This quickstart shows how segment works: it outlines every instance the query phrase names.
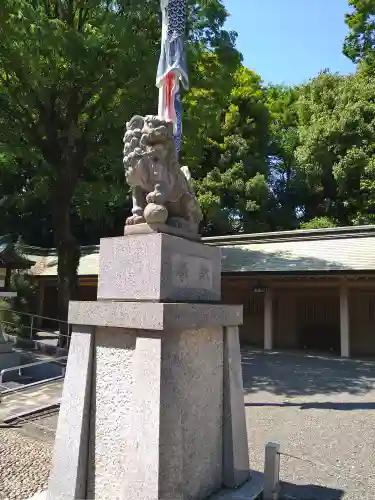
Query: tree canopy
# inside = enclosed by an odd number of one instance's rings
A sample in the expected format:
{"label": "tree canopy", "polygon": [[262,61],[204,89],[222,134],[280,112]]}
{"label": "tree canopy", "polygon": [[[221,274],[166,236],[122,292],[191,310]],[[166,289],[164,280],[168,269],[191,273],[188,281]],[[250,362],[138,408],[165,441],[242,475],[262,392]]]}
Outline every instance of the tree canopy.
{"label": "tree canopy", "polygon": [[349,29],[349,33],[345,39],[344,48],[344,53],[347,57],[360,66],[364,71],[370,71],[374,69],[375,65],[375,4],[370,0],[348,0],[348,4],[352,8],[351,12],[346,15],[346,23]]}
{"label": "tree canopy", "polygon": [[[121,143],[125,121],[135,114],[150,114],[156,111],[157,93],[154,84],[160,40],[159,3],[155,1],[133,0],[104,1],[100,0],[3,0],[0,5],[0,146],[1,200],[3,211],[12,213],[3,217],[3,224],[10,224],[21,213],[22,222],[15,225],[22,235],[34,243],[37,235],[41,244],[53,241],[58,251],[59,307],[61,317],[65,318],[70,294],[75,286],[81,230],[95,220],[111,228],[129,209],[129,193],[124,184],[121,156]],[[218,97],[230,84],[231,75],[240,61],[240,56],[234,47],[235,35],[222,29],[227,14],[220,0],[189,1],[189,53],[194,67],[201,69],[211,62],[214,70],[220,70],[222,81],[215,80],[217,73],[199,83],[192,78],[193,91],[209,112],[200,114],[202,121],[204,115],[207,128],[213,126],[220,104]],[[200,157],[194,150],[200,145],[197,140],[189,150],[190,157]],[[207,104],[207,88],[212,94],[211,105]],[[28,221],[33,230],[25,228]]]}
{"label": "tree canopy", "polygon": [[375,129],[375,79],[361,74],[346,77],[324,73],[300,89],[298,117],[300,145],[296,148],[296,156],[308,188],[306,195],[303,218],[308,220],[317,217],[328,216],[336,221],[339,226],[374,222],[375,204],[375,171],[374,167]]}
{"label": "tree canopy", "polygon": [[[125,122],[134,114],[156,113],[157,99],[155,80],[160,43],[159,0],[1,0],[0,6],[0,232],[21,236],[24,243],[57,248],[60,307],[60,317],[65,317],[69,297],[75,285],[80,245],[97,243],[100,237],[121,234],[130,206],[129,191],[125,184],[121,154]],[[189,166],[195,180],[196,191],[204,213],[203,235],[374,223],[375,209],[375,176],[374,163],[375,131],[375,5],[367,0],[349,0],[350,11],[346,17],[348,32],[342,51],[359,66],[356,74],[345,76],[324,71],[305,84],[294,86],[265,85],[261,76],[243,66],[241,55],[236,48],[236,34],[225,29],[227,12],[221,0],[189,0],[187,48],[191,89],[183,94],[183,140],[180,162]]]}
{"label": "tree canopy", "polygon": [[205,215],[205,226],[206,234],[218,234],[242,231],[261,230],[264,226],[268,204],[267,163],[268,137],[268,112],[265,104],[264,93],[259,76],[242,66],[235,74],[234,83],[218,122],[219,128],[207,138],[203,158],[196,176],[198,197]]}

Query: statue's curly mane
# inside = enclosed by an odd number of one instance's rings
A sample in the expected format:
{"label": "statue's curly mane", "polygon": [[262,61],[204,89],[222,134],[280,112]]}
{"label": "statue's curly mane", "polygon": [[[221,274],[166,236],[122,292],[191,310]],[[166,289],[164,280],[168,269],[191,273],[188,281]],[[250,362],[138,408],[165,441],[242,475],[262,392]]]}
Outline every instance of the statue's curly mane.
{"label": "statue's curly mane", "polygon": [[149,116],[143,117],[136,115],[126,125],[126,132],[124,138],[124,164],[128,169],[134,168],[138,160],[147,155],[153,156],[154,146],[159,145],[164,146],[165,156],[165,167],[170,169],[171,171],[175,171],[177,176],[181,174],[179,165],[176,154],[175,145],[173,138],[173,126],[172,122],[168,122],[160,119],[154,116]]}
{"label": "statue's curly mane", "polygon": [[142,116],[136,115],[130,121],[126,123],[126,130],[123,141],[124,143],[124,147],[123,151],[124,157],[123,162],[126,169],[134,167],[137,160],[143,153],[140,141],[142,136],[142,130],[144,126],[144,119]]}

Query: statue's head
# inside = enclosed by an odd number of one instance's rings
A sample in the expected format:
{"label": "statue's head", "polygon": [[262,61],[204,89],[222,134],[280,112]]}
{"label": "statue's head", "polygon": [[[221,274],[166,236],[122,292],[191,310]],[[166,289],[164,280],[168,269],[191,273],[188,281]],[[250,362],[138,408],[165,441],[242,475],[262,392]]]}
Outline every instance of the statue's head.
{"label": "statue's head", "polygon": [[175,159],[175,148],[173,136],[173,122],[164,120],[156,116],[146,116],[142,133],[142,143],[146,145],[147,150],[161,161],[170,161]]}
{"label": "statue's head", "polygon": [[136,129],[142,130],[144,123],[144,117],[143,117],[139,115],[135,115],[135,116],[131,118],[129,122],[126,123],[126,129],[127,131],[131,131],[138,130]]}
{"label": "statue's head", "polygon": [[145,117],[144,122],[143,130],[142,132],[148,136],[148,140],[151,144],[154,141],[161,142],[165,142],[169,140],[173,140],[173,124],[171,121],[167,121],[156,116],[149,115]]}
{"label": "statue's head", "polygon": [[124,163],[125,167],[131,168],[135,166],[141,158],[148,157],[151,162],[163,162],[175,160],[175,149],[173,137],[173,123],[151,115],[144,117],[136,115],[126,125],[126,132],[124,138]]}

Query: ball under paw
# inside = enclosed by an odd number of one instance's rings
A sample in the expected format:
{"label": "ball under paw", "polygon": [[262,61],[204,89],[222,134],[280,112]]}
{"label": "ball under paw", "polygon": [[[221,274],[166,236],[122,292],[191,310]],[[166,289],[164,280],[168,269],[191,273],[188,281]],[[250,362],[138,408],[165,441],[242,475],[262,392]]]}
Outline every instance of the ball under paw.
{"label": "ball under paw", "polygon": [[144,210],[144,218],[148,224],[165,224],[167,220],[168,216],[168,211],[165,206],[152,203],[149,203]]}

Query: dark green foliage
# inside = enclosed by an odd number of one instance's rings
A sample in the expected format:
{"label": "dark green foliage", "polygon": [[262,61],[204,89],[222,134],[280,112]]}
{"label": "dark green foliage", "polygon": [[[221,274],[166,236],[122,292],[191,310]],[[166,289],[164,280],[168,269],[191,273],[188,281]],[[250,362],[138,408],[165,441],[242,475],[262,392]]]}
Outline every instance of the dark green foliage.
{"label": "dark green foliage", "polygon": [[6,326],[7,332],[13,334],[28,338],[31,336],[31,317],[26,313],[33,314],[37,310],[38,290],[38,286],[33,276],[26,271],[13,271],[11,278],[11,291],[17,292],[17,296],[7,300],[9,310],[6,313],[5,320],[9,322]]}
{"label": "dark green foliage", "polygon": [[324,73],[301,88],[298,104],[299,133],[300,143],[295,152],[300,171],[304,178],[307,188],[303,215],[304,220],[327,216],[336,221],[339,226],[348,225],[373,223],[375,219],[375,170],[374,166],[375,140],[375,77],[367,77],[361,73],[346,77]]}
{"label": "dark green foliage", "polygon": [[318,229],[331,228],[336,226],[336,222],[328,217],[324,216],[320,217],[317,217],[301,224],[301,229]]}
{"label": "dark green foliage", "polygon": [[[125,121],[135,113],[148,114],[156,112],[157,90],[154,83],[160,42],[160,14],[158,0],[1,0],[0,6],[0,223],[6,231],[24,235],[25,242],[56,247],[58,254],[59,306],[60,318],[66,318],[69,297],[75,286],[80,242],[97,242],[99,237],[120,231],[130,206],[128,189],[124,186],[121,152]],[[222,74],[221,82],[212,75],[205,81],[197,82],[192,73],[192,86],[198,96],[209,89],[213,96],[210,114],[205,115],[206,129],[213,125],[220,103],[216,97],[230,89],[232,74],[240,61],[240,56],[234,48],[235,35],[222,30],[227,13],[219,0],[189,1],[189,53],[193,67],[203,67],[210,57]],[[200,141],[193,139],[192,145],[186,144],[187,157],[199,157]]]}
{"label": "dark green foliage", "polygon": [[205,235],[211,235],[238,232],[260,231],[267,229],[267,214],[269,190],[268,185],[268,112],[265,102],[265,96],[260,77],[242,66],[236,73],[233,86],[228,96],[226,105],[219,117],[217,130],[207,138],[200,170],[196,171],[197,192],[205,217]]}
{"label": "dark green foliage", "polygon": [[[155,77],[160,41],[159,0],[0,0],[0,232],[21,235],[27,244],[57,247],[59,260],[60,317],[65,318],[69,297],[75,286],[80,244],[96,244],[100,237],[120,234],[130,209],[130,196],[124,180],[121,152],[125,121],[135,113],[146,114],[156,112],[157,100]],[[344,53],[359,65],[358,73],[351,76],[340,76],[324,72],[306,84],[297,87],[265,86],[258,75],[242,66],[241,56],[235,47],[236,34],[223,29],[227,14],[221,0],[189,0],[188,33],[187,45],[191,88],[183,97],[183,132],[182,163],[189,166],[195,179],[196,189],[204,214],[203,231],[205,235],[369,223],[375,222],[375,172],[374,168],[375,138],[375,4],[366,0],[349,0],[352,11],[347,17],[349,33],[344,46]]]}

